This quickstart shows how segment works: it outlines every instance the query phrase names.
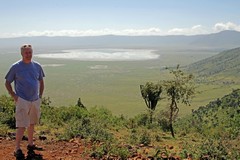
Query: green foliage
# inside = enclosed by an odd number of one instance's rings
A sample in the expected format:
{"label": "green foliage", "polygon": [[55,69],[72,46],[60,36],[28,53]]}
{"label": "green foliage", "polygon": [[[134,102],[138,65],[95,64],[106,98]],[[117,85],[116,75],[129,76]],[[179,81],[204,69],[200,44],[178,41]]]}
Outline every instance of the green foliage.
{"label": "green foliage", "polygon": [[138,137],[137,130],[135,129],[131,129],[130,132],[129,140],[130,144],[137,144],[138,142]]}
{"label": "green foliage", "polygon": [[[173,127],[173,123],[177,117],[179,110],[178,103],[180,102],[187,105],[190,105],[190,99],[191,101],[193,94],[194,96],[194,89],[195,89],[193,81],[193,75],[184,73],[179,67],[181,67],[178,65],[176,69],[177,70],[170,70],[170,74],[174,75],[172,79],[163,81],[162,83],[166,92],[168,100],[170,101],[169,110],[169,128],[173,137],[175,137]],[[167,123],[163,123],[164,125]]]}
{"label": "green foliage", "polygon": [[215,160],[222,159],[222,160],[235,159],[239,158],[239,148],[235,148],[228,140],[224,138],[216,139],[217,138],[202,137],[202,140],[196,145],[191,144],[191,142],[187,142],[187,140],[183,146],[185,148],[182,152],[182,154],[187,153],[191,153],[195,156],[193,157],[199,157],[202,159],[206,158]]}
{"label": "green foliage", "polygon": [[195,87],[194,86],[193,79],[193,75],[184,73],[180,68],[179,64],[175,70],[170,70],[170,74],[174,77],[172,79],[160,81],[158,84],[151,83],[153,82],[148,82],[144,85],[140,85],[140,88],[142,96],[145,101],[146,105],[149,109],[150,113],[150,123],[152,123],[153,119],[153,111],[155,110],[157,103],[160,98],[161,93],[164,91],[166,92],[166,96],[170,104],[168,108],[169,108],[169,112],[164,112],[168,114],[169,115],[162,117],[164,118],[158,118],[158,123],[163,126],[162,127],[165,131],[169,129],[170,130],[173,137],[174,137],[173,124],[173,123],[177,117],[179,110],[178,103],[182,103],[188,105],[190,105],[190,101],[192,98],[194,94]]}
{"label": "green foliage", "polygon": [[54,107],[50,105],[50,100],[48,97],[46,104],[43,99],[43,102],[41,108],[42,112],[41,117],[41,124],[43,125],[47,125],[54,124],[55,126],[56,127],[63,126],[73,119],[80,119],[84,117],[88,116],[89,113],[83,108],[81,108],[77,106],[63,107],[65,106],[59,107]]}
{"label": "green foliage", "polygon": [[163,85],[165,88],[166,93],[169,100],[170,101],[174,100],[177,103],[181,102],[182,103],[188,105],[190,105],[190,101],[192,98],[194,94],[195,89],[194,84],[195,86],[193,79],[194,78],[192,74],[187,74],[185,73],[181,70],[179,64],[176,69],[177,70],[170,70],[170,74],[174,77],[172,79],[163,81]]}
{"label": "green foliage", "polygon": [[107,129],[116,125],[120,126],[122,119],[114,117],[109,110],[102,108],[98,109],[97,107],[91,108],[89,113],[85,108],[84,108],[76,106],[64,107],[60,107],[42,106],[42,116],[41,120],[42,124],[47,126],[53,124],[55,128],[60,128],[64,127],[65,129],[62,134],[58,135],[60,139],[70,139],[74,137],[79,137],[89,138],[93,141],[112,141],[113,137],[111,133]]}
{"label": "green foliage", "polygon": [[223,135],[227,132],[229,136],[230,134],[232,139],[236,138],[239,134],[240,125],[240,91],[239,89],[237,90],[233,90],[232,94],[227,95],[222,98],[215,101],[210,102],[206,107],[201,107],[200,106],[198,110],[193,111],[192,116],[187,117],[183,118],[182,123],[184,120],[184,124],[188,126],[189,124],[193,127],[199,132],[205,135],[209,136],[213,135],[216,136],[214,137]]}
{"label": "green foliage", "polygon": [[129,150],[125,146],[115,143],[111,143],[107,142],[102,145],[100,145],[97,143],[93,144],[92,150],[91,157],[97,159],[105,159],[102,157],[108,157],[108,159],[119,159],[124,160],[128,158],[130,154]]}
{"label": "green foliage", "polygon": [[150,122],[149,116],[147,114],[143,113],[144,114],[140,114],[134,117],[134,120],[138,126],[147,126]]}
{"label": "green foliage", "polygon": [[203,155],[207,155],[212,158],[219,159],[233,159],[238,157],[237,152],[240,148],[237,144],[240,137],[240,89],[231,91],[233,92],[221,98],[211,102],[204,107],[199,107],[199,109],[192,112],[192,115],[185,117],[181,119],[175,124],[176,130],[185,134],[190,134],[195,133],[202,134],[197,136],[202,136],[202,141],[199,142],[197,148],[192,148],[190,143],[186,144],[184,147],[188,150],[193,153],[198,157]]}
{"label": "green foliage", "polygon": [[148,82],[144,85],[140,85],[140,89],[141,93],[142,96],[145,101],[146,105],[150,110],[154,111],[156,107],[158,101],[159,101],[161,93],[162,93],[162,86],[159,84],[155,84],[151,82]]}
{"label": "green foliage", "polygon": [[74,119],[69,123],[64,132],[59,138],[64,139],[70,139],[74,137],[77,137],[88,138],[92,141],[94,142],[97,141],[113,141],[113,137],[111,133],[101,125],[95,123],[90,119],[86,117],[82,119]]}
{"label": "green foliage", "polygon": [[[144,144],[142,145],[147,146],[152,143],[151,132],[153,135],[153,131],[149,131],[149,129],[141,128],[137,129],[132,129],[128,132],[130,132],[129,135],[130,133],[128,140],[130,144],[138,145],[140,144]],[[160,138],[158,137],[157,137],[158,139]]]}
{"label": "green foliage", "polygon": [[170,131],[169,116],[169,111],[161,111],[157,114],[156,118],[157,116],[157,121],[159,125],[164,132]]}
{"label": "green foliage", "polygon": [[140,139],[139,143],[142,144],[144,144],[146,146],[150,144],[151,142],[151,138],[150,134],[146,131],[144,131],[140,136],[140,137],[139,141]]}
{"label": "green foliage", "polygon": [[[240,90],[235,90],[230,94],[209,103],[205,107],[201,107],[197,110],[193,110],[191,115],[189,115],[175,121],[174,126],[176,133],[178,133],[178,139],[170,139],[172,138],[161,131],[169,131],[169,123],[168,118],[169,114],[169,110],[165,111],[160,111],[154,118],[153,123],[149,123],[149,118],[147,114],[140,114],[132,118],[127,119],[122,116],[118,117],[114,116],[110,111],[102,107],[94,107],[87,110],[77,106],[59,107],[53,107],[50,102],[50,98],[44,99],[41,108],[42,110],[41,125],[47,128],[52,128],[58,130],[57,138],[64,140],[68,140],[76,137],[83,138],[92,144],[96,144],[92,151],[92,156],[100,159],[104,157],[117,157],[120,159],[127,159],[131,155],[130,150],[126,147],[128,143],[135,145],[143,144],[147,146],[152,143],[155,147],[159,145],[159,153],[156,153],[155,158],[160,158],[162,152],[166,152],[168,157],[175,152],[175,145],[174,150],[160,145],[168,143],[170,141],[176,145],[181,144],[181,149],[178,153],[182,158],[186,158],[189,153],[193,154],[193,158],[199,158],[205,156],[214,159],[236,159],[240,156],[238,150],[239,152],[240,128]],[[11,98],[5,96],[0,97],[1,115],[6,115],[14,116],[14,103]],[[3,136],[8,133],[9,127],[4,118],[1,116],[0,131],[0,135]]]}
{"label": "green foliage", "polygon": [[123,125],[125,121],[124,117],[117,117],[113,115],[111,111],[103,107],[97,108],[99,107],[93,107],[91,108],[90,108],[89,112],[89,116],[93,119],[94,123],[98,124],[100,123],[103,127],[107,128],[105,127],[123,126]]}
{"label": "green foliage", "polygon": [[162,88],[161,84],[155,84],[151,82],[148,82],[144,85],[140,85],[140,88],[141,94],[144,100],[146,105],[149,110],[150,119],[150,123],[152,123],[153,112],[155,111],[156,107],[157,104],[160,99],[160,96],[162,92]]}
{"label": "green foliage", "polygon": [[0,122],[1,124],[5,124],[9,127],[11,128],[15,128],[15,104],[12,98],[9,97],[5,95],[1,95],[3,96],[0,96],[0,118],[1,116]]}
{"label": "green foliage", "polygon": [[110,154],[115,155],[116,155],[122,160],[124,160],[128,158],[130,154],[129,150],[127,150],[129,149],[125,147],[127,146],[117,145],[113,145],[111,149]]}
{"label": "green foliage", "polygon": [[3,135],[3,137],[7,135],[9,128],[10,127],[5,124],[0,123],[0,137],[2,137]]}

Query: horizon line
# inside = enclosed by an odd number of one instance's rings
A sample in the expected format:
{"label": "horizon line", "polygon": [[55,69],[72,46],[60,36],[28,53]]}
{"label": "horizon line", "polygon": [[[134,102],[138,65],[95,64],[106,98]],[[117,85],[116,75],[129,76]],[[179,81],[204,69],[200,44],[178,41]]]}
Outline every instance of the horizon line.
{"label": "horizon line", "polygon": [[130,34],[131,35],[123,34],[110,34],[88,35],[21,35],[17,36],[1,37],[0,35],[0,39],[17,38],[25,38],[42,37],[47,37],[51,38],[56,37],[68,37],[72,38],[89,37],[94,37],[111,36],[117,36],[134,37],[145,37],[156,36],[156,37],[160,36],[164,37],[171,36],[187,36],[185,37],[192,36],[204,35],[217,34],[222,32],[231,31],[236,32],[240,32],[240,31],[232,29],[227,29],[223,30],[214,32],[205,33],[193,34],[141,34],[143,35],[137,34],[136,35]]}

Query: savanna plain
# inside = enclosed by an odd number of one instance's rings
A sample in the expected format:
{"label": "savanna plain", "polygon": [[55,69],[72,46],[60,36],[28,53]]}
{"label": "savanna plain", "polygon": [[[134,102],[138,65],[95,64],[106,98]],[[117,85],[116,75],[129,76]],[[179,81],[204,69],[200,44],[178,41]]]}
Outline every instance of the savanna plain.
{"label": "savanna plain", "polygon": [[[178,64],[182,67],[218,53],[217,51],[195,50],[169,50],[158,50],[152,51],[160,57],[155,59],[145,60],[130,60],[132,59],[118,61],[114,60],[109,60],[105,61],[100,59],[90,60],[90,61],[71,58],[45,58],[33,57],[33,59],[41,63],[46,74],[45,83],[45,88],[44,97],[50,97],[51,101],[54,106],[62,106],[75,105],[80,97],[83,104],[88,107],[101,106],[110,110],[117,115],[123,115],[131,117],[137,114],[145,111],[146,107],[141,95],[139,86],[148,82],[157,82],[164,79],[167,79],[169,75],[165,68],[168,67],[176,67]],[[183,107],[180,114],[190,113],[191,110],[199,106],[207,104],[209,101],[222,96],[226,92],[231,91],[232,87],[208,83],[210,84],[199,84],[198,89],[200,92],[195,97],[190,107]],[[7,94],[4,85],[4,77],[12,63],[17,61],[22,58],[18,51],[7,52],[1,51],[0,58],[0,75],[2,80],[0,94]],[[40,51],[36,50],[33,55],[52,53],[61,53],[62,51]],[[165,106],[160,101],[158,108],[164,108]],[[140,51],[136,50],[136,54]]]}

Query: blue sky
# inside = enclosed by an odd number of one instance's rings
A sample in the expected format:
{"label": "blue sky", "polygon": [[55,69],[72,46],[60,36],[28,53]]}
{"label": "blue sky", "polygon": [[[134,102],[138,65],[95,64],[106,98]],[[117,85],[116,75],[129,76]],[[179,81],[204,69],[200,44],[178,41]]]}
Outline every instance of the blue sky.
{"label": "blue sky", "polygon": [[77,36],[100,35],[110,34],[121,35],[188,35],[212,33],[228,29],[240,31],[240,1],[236,0],[1,0],[0,11],[0,37],[36,36]]}

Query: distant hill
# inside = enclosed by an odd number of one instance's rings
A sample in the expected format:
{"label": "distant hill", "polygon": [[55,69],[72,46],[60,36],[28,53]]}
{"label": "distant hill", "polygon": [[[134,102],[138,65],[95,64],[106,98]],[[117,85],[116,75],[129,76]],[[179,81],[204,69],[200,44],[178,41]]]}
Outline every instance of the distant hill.
{"label": "distant hill", "polygon": [[240,46],[240,32],[228,30],[217,33],[202,35],[185,36],[181,35],[157,36],[118,36],[114,35],[96,36],[74,37],[47,37],[43,36],[33,37],[4,38],[0,38],[0,49],[9,48],[19,48],[20,45],[24,43],[30,43],[40,48],[50,49],[48,48],[57,49],[63,49],[86,48],[134,48],[132,49],[139,48],[164,49],[192,48],[205,48],[209,49],[210,48],[220,50],[228,49],[238,47]]}
{"label": "distant hill", "polygon": [[200,36],[195,40],[191,43],[193,45],[209,47],[218,47],[218,48],[222,46],[222,48],[226,48],[226,46],[231,47],[228,49],[233,48],[235,48],[240,46],[239,41],[240,43],[240,32],[228,30],[212,34]]}
{"label": "distant hill", "polygon": [[236,48],[234,49],[228,50],[221,52],[220,53],[209,58],[204,59],[200,61],[194,63],[188,66],[187,67],[188,71],[193,72],[191,73],[196,73],[201,76],[207,76],[223,74],[228,75],[240,75],[240,48]]}

